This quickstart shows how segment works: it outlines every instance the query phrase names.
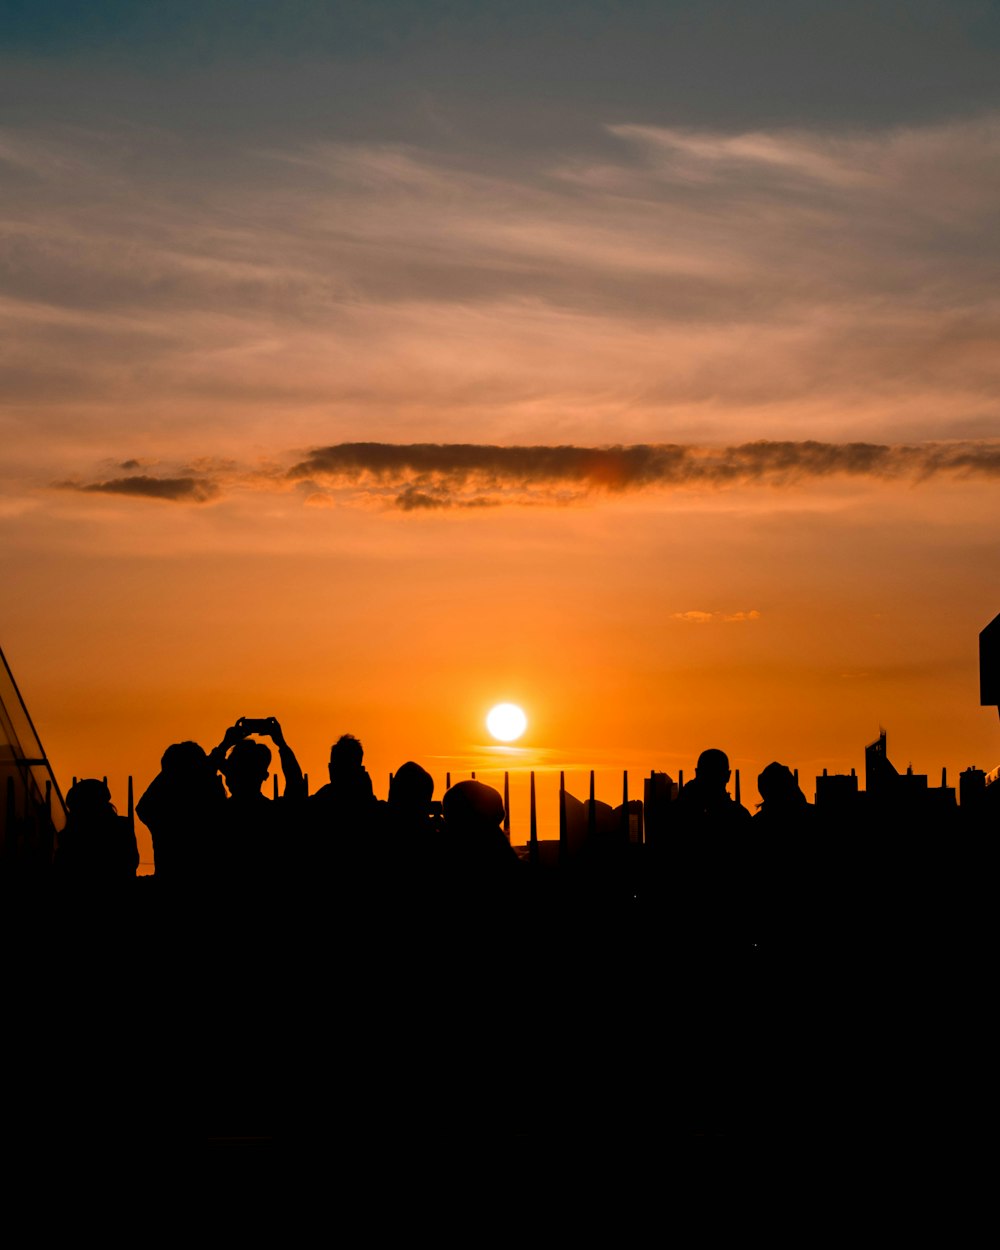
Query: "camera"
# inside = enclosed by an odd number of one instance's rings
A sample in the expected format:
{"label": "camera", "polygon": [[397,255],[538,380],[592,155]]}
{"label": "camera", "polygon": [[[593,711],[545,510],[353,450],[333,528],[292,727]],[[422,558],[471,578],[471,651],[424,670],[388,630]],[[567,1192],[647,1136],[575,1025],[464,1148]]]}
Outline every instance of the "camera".
{"label": "camera", "polygon": [[272,729],[272,718],[252,718],[240,717],[235,726],[247,735],[253,734],[270,736]]}

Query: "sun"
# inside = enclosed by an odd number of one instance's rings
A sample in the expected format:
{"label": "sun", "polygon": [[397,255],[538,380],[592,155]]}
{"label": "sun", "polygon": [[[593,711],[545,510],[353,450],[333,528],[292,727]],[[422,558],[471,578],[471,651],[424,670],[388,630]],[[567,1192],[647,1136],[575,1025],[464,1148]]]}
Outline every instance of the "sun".
{"label": "sun", "polygon": [[487,716],[486,724],[489,731],[494,738],[503,742],[510,742],[514,741],[522,736],[527,726],[527,718],[522,709],[516,705],[509,703],[504,703],[494,706]]}

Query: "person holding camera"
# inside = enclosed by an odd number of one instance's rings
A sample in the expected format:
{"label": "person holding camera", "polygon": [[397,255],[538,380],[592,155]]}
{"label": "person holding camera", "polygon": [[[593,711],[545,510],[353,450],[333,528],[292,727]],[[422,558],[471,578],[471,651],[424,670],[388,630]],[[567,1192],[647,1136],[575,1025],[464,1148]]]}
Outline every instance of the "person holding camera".
{"label": "person holding camera", "polygon": [[[283,876],[291,859],[291,838],[306,796],[304,777],[294,753],[285,740],[277,718],[254,719],[242,717],[226,731],[221,743],[210,753],[209,760],[223,776],[229,792],[223,811],[219,874],[223,881],[234,881],[248,886],[269,888]],[[253,737],[269,737],[277,749],[284,782],[283,796],[274,801],[262,792],[270,771],[273,755],[269,746]]]}

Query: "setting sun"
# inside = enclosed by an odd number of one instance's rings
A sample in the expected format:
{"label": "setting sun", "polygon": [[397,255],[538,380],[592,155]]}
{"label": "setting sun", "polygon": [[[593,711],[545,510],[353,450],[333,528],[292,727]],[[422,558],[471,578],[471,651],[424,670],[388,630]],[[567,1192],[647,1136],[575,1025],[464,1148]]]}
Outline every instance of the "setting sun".
{"label": "setting sun", "polygon": [[527,726],[527,719],[522,709],[516,705],[508,703],[496,705],[487,715],[486,722],[488,730],[495,739],[504,742],[511,742],[521,737]]}

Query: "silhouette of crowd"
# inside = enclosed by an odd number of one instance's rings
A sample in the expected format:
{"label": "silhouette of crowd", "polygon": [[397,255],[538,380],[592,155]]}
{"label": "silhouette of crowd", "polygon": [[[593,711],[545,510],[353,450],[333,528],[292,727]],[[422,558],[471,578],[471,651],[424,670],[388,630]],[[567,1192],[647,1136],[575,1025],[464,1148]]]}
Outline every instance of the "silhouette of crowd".
{"label": "silhouette of crowd", "polygon": [[[60,999],[105,1025],[88,1061],[113,1086],[142,1081],[148,1096],[129,1124],[162,1132],[299,1133],[317,1105],[357,1135],[385,1122],[519,1125],[542,1121],[584,1124],[653,1108],[700,1132],[722,1133],[801,1117],[804,1089],[811,1114],[836,1118],[866,1083],[871,1050],[852,1054],[852,1028],[892,1034],[910,1006],[895,952],[957,924],[958,847],[971,851],[996,824],[1000,786],[991,786],[947,821],[921,826],[887,781],[877,802],[824,811],[807,800],[791,768],[775,760],[760,772],[755,813],[733,797],[731,764],[722,749],[704,749],[686,785],[670,781],[619,808],[562,793],[561,839],[555,855],[511,847],[501,793],[477,779],[460,780],[435,801],[435,778],[413,759],[395,769],[385,799],[377,798],[358,738],[344,733],[330,747],[327,782],[312,794],[277,718],[237,720],[210,751],[191,741],[171,744],[134,810],[152,834],[155,874],[140,879],[133,824],[115,811],[105,782],[86,778],[72,785],[52,867],[59,911],[48,914],[46,961],[56,968]],[[125,1005],[151,1067],[130,1066],[113,1028]],[[102,1094],[64,1075],[57,1101],[98,1100],[73,1114],[108,1114]],[[281,794],[268,785],[276,753],[284,781]]]}
{"label": "silhouette of crowd", "polygon": [[[169,746],[163,755],[160,771],[137,802],[136,813],[151,831],[156,879],[181,891],[208,889],[223,897],[306,889],[311,881],[324,881],[335,893],[346,890],[401,900],[433,895],[441,902],[451,889],[495,893],[518,890],[522,864],[503,832],[504,802],[494,789],[474,780],[458,782],[435,805],[433,777],[415,761],[404,762],[392,776],[387,799],[378,800],[364,761],[363,745],[354,735],[344,734],[330,747],[328,782],[310,796],[299,764],[275,717],[260,721],[238,720],[209,753],[190,741]],[[279,797],[271,798],[264,792],[273,757],[271,747],[251,736],[269,738],[277,750],[285,785]]]}
{"label": "silhouette of crowd", "polygon": [[[286,902],[296,895],[326,892],[345,908],[440,910],[489,902],[604,905],[667,916],[677,939],[706,948],[778,948],[806,930],[836,929],[838,899],[860,897],[899,865],[900,839],[909,839],[907,861],[932,854],[930,838],[956,830],[967,836],[996,827],[999,786],[986,787],[930,829],[900,791],[888,786],[871,795],[854,793],[854,806],[820,808],[807,800],[791,768],[774,760],[757,777],[760,800],[754,813],[730,795],[732,775],[727,755],[716,747],[701,752],[693,778],[681,786],[671,782],[645,813],[645,834],[636,839],[629,818],[644,818],[638,801],[615,809],[592,798],[584,804],[564,792],[560,854],[556,860],[511,847],[504,798],[481,780],[458,781],[436,802],[434,777],[416,761],[406,761],[392,774],[386,799],[377,798],[359,739],[346,732],[329,749],[328,781],[312,793],[276,718],[237,720],[210,751],[191,741],[172,744],[163,753],[160,770],[134,808],[151,833],[157,891],[231,901]],[[59,837],[53,874],[61,882],[108,888],[134,876],[139,862],[134,832],[112,806],[106,783],[89,778],[76,783],[67,795],[68,823]],[[284,781],[283,791],[266,794],[276,751]]]}

